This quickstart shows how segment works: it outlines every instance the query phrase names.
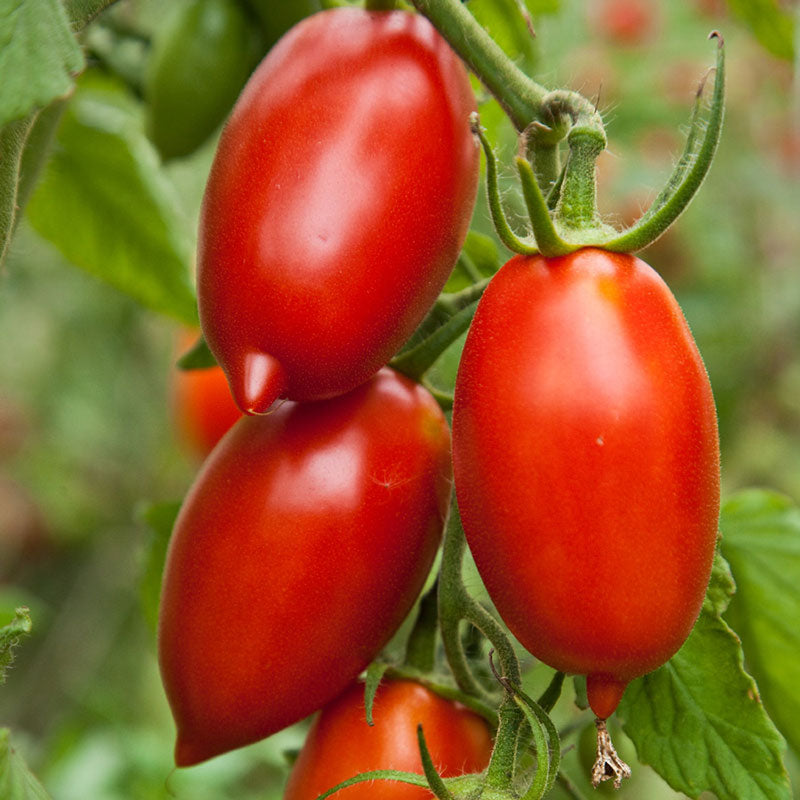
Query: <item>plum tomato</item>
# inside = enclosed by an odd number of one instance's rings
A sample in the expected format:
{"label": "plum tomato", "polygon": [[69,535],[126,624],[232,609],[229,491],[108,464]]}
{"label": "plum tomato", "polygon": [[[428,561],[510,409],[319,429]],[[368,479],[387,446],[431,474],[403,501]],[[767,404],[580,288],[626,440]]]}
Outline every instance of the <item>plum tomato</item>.
{"label": "plum tomato", "polygon": [[199,229],[198,264],[199,311],[206,342],[227,374],[236,402],[245,413],[264,413],[278,396],[303,402],[342,394],[370,378],[400,348],[432,305],[455,263],[469,225],[477,190],[478,152],[468,121],[476,103],[464,66],[425,17],[403,11],[371,11],[339,7],[310,16],[286,33],[259,65],[240,96],[221,137],[204,196]]}
{"label": "plum tomato", "polygon": [[[314,721],[287,783],[284,800],[314,800],[325,791],[359,773],[382,769],[423,773],[417,738],[417,726],[421,724],[434,765],[443,777],[481,772],[487,765],[491,754],[492,742],[488,726],[482,718],[459,703],[445,699],[419,684],[406,680],[394,680],[380,684],[373,707],[374,727],[366,723],[363,684],[357,683],[319,713]],[[350,800],[423,800],[435,797],[430,791],[401,782],[378,780],[358,784],[339,791],[335,796]]]}
{"label": "plum tomato", "polygon": [[718,530],[720,474],[716,412],[707,373],[680,308],[665,283],[647,264],[632,256],[586,248],[561,258],[514,257],[495,275],[481,300],[464,348],[456,384],[453,417],[454,472],[458,502],[469,547],[496,608],[518,640],[537,658],[562,671],[586,675],[590,705],[600,719],[613,713],[628,682],[662,665],[681,647],[699,614],[709,578]]}
{"label": "plum tomato", "polygon": [[380,651],[409,612],[428,574],[440,540],[451,485],[450,438],[446,419],[425,388],[386,368],[351,393],[318,403],[284,402],[266,416],[241,418],[206,460],[181,509],[170,542],[163,581],[159,621],[159,657],[162,677],[178,730],[175,758],[178,766],[188,766],[265,737],[313,713],[342,692]]}

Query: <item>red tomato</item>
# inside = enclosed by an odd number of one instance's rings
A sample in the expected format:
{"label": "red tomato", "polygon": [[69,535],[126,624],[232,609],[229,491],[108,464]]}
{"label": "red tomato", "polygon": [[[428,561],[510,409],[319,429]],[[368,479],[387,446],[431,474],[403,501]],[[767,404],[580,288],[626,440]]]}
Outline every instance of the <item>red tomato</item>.
{"label": "red tomato", "polygon": [[439,543],[451,477],[448,426],[439,408],[426,389],[387,369],[350,394],[314,404],[283,403],[267,416],[240,420],[207,459],[179,514],[170,544],[163,583],[159,627],[159,651],[162,676],[177,725],[176,764],[184,767],[261,739],[305,717],[337,696],[379,652],[408,613],[426,578]]}
{"label": "red tomato", "polygon": [[468,122],[476,103],[464,67],[426,18],[405,12],[369,12],[351,7],[320,12],[298,24],[269,52],[244,89],[222,136],[208,182],[201,215],[198,258],[199,309],[205,338],[227,375],[237,402],[245,413],[264,413],[277,396],[304,401],[320,399],[346,392],[368,379],[399,349],[431,306],[454,264],[467,231],[477,190],[478,152]]}
{"label": "red tomato", "polygon": [[[231,395],[225,375],[219,366],[189,370],[174,369],[172,395],[173,415],[182,440],[201,458],[205,458],[231,426],[242,416]],[[181,349],[185,350],[194,343],[198,335],[189,333],[181,338]]]}
{"label": "red tomato", "polygon": [[[492,748],[491,737],[485,720],[460,704],[449,701],[411,681],[393,681],[379,686],[373,709],[374,727],[368,726],[365,717],[363,684],[356,684],[320,713],[314,722],[288,780],[284,800],[314,800],[325,791],[361,772],[384,769],[423,773],[417,740],[417,725],[422,724],[428,748],[438,772],[444,777],[480,772],[487,766]],[[349,800],[423,800],[435,797],[430,791],[399,782],[376,781],[362,783],[337,792],[334,796]]]}
{"label": "red tomato", "polygon": [[521,643],[542,661],[562,671],[588,675],[589,702],[598,717],[607,718],[615,708],[628,681],[660,666],[678,650],[696,621],[709,577],[717,533],[719,502],[719,452],[715,408],[707,374],[682,313],[665,283],[647,264],[633,257],[587,248],[562,258],[514,257],[491,282],[480,303],[464,349],[457,380],[453,416],[454,468],[458,501],[469,546],[497,610]]}

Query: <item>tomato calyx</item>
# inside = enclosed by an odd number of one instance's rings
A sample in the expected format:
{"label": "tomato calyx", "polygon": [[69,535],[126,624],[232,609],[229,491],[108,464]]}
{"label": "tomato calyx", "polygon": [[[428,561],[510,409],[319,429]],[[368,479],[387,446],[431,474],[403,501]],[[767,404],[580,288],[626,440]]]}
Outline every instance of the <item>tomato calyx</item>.
{"label": "tomato calyx", "polygon": [[[603,222],[597,210],[596,197],[596,161],[607,145],[600,114],[586,99],[573,92],[552,92],[543,99],[540,112],[552,125],[535,120],[520,135],[520,151],[515,160],[532,232],[526,237],[519,237],[511,228],[504,214],[498,187],[496,158],[475,113],[472,118],[473,131],[480,141],[486,158],[489,207],[499,239],[513,252],[525,255],[540,253],[549,258],[565,255],[587,246],[599,246],[612,252],[630,253],[646,247],[658,238],[688,206],[705,178],[719,142],[724,111],[724,40],[716,30],[709,36],[718,42],[714,86],[707,118],[702,114],[704,89],[707,76],[702,79],[697,91],[684,151],[666,184],[646,213],[629,228],[619,231]],[[565,166],[558,176],[553,177],[558,164],[557,137],[566,129],[568,152]]]}
{"label": "tomato calyx", "polygon": [[596,789],[603,781],[613,780],[615,789],[620,789],[622,779],[631,778],[631,769],[618,755],[613,744],[604,719],[598,718],[594,719],[597,732],[597,749],[596,760],[592,768],[591,776],[592,784]]}

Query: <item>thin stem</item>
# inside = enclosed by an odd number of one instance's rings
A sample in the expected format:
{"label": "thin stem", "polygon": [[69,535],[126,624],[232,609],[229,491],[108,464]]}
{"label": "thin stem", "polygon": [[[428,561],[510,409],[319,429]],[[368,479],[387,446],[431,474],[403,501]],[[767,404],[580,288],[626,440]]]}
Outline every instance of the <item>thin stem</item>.
{"label": "thin stem", "polygon": [[498,101],[518,130],[523,130],[538,116],[542,99],[546,94],[546,90],[526,76],[508,57],[459,0],[411,0],[416,8],[428,18],[456,52]]}
{"label": "thin stem", "polygon": [[596,226],[598,222],[596,191],[596,160],[605,147],[605,137],[598,134],[596,129],[575,126],[568,135],[570,151],[560,198],[556,211],[559,221],[566,227],[577,231]]}
{"label": "thin stem", "polygon": [[390,11],[397,8],[396,0],[365,0],[365,9],[369,11]]}

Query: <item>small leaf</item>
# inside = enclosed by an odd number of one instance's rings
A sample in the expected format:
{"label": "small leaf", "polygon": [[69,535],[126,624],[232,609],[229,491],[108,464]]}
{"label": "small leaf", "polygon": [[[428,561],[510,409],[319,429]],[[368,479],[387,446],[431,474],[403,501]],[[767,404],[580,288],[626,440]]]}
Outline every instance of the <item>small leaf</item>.
{"label": "small leaf", "polygon": [[391,366],[398,371],[417,381],[426,373],[444,351],[464,333],[469,327],[477,308],[477,300],[455,314],[417,346],[404,352],[392,360]]}
{"label": "small leaf", "polygon": [[0,732],[0,797],[4,800],[49,800],[49,796],[41,784],[28,768],[24,761],[10,745],[10,730],[3,728]]}
{"label": "small leaf", "polygon": [[140,111],[115,82],[86,75],[62,120],[54,151],[28,207],[28,217],[36,230],[60,250],[68,260],[147,306],[190,324],[197,324],[196,302],[190,279],[191,248],[185,221],[181,218],[172,186],[162,171],[158,158],[143,132]]}
{"label": "small leaf", "polygon": [[[32,622],[27,608],[21,607],[15,610],[15,616],[9,624],[0,629],[0,684],[5,682],[7,671],[14,659],[14,649],[19,643],[21,637],[30,633],[32,628]],[[1,793],[0,797],[5,797]]]}
{"label": "small leaf", "polygon": [[192,348],[185,353],[178,359],[177,364],[178,368],[182,370],[205,369],[217,366],[217,362],[210,350],[204,338],[200,336]]}
{"label": "small leaf", "polygon": [[39,0],[35,2],[22,2],[18,0],[0,0],[0,76],[0,127],[11,121],[23,118],[70,92],[74,84],[72,76],[83,69],[84,61],[82,53],[70,29],[68,20],[60,0]]}
{"label": "small leaf", "polygon": [[729,573],[719,557],[707,599],[693,632],[679,652],[665,666],[629,684],[619,710],[625,730],[635,744],[640,760],[650,765],[676,790],[696,799],[703,791],[712,791],[721,800],[791,800],[791,791],[782,758],[783,740],[764,710],[754,680],[744,671],[740,641],[719,615],[732,588]]}
{"label": "small leaf", "polygon": [[732,599],[727,618],[741,636],[747,665],[757,681],[769,713],[796,752],[800,753],[800,627],[800,538],[800,509],[787,498],[771,492],[752,490],[737,494],[724,504],[721,519],[723,554],[730,564],[737,586],[737,593]]}
{"label": "small leaf", "polygon": [[154,631],[157,627],[158,613],[163,571],[170,537],[181,505],[179,502],[166,502],[149,505],[141,513],[141,519],[149,527],[150,535],[146,547],[140,587],[140,598],[145,619]]}

